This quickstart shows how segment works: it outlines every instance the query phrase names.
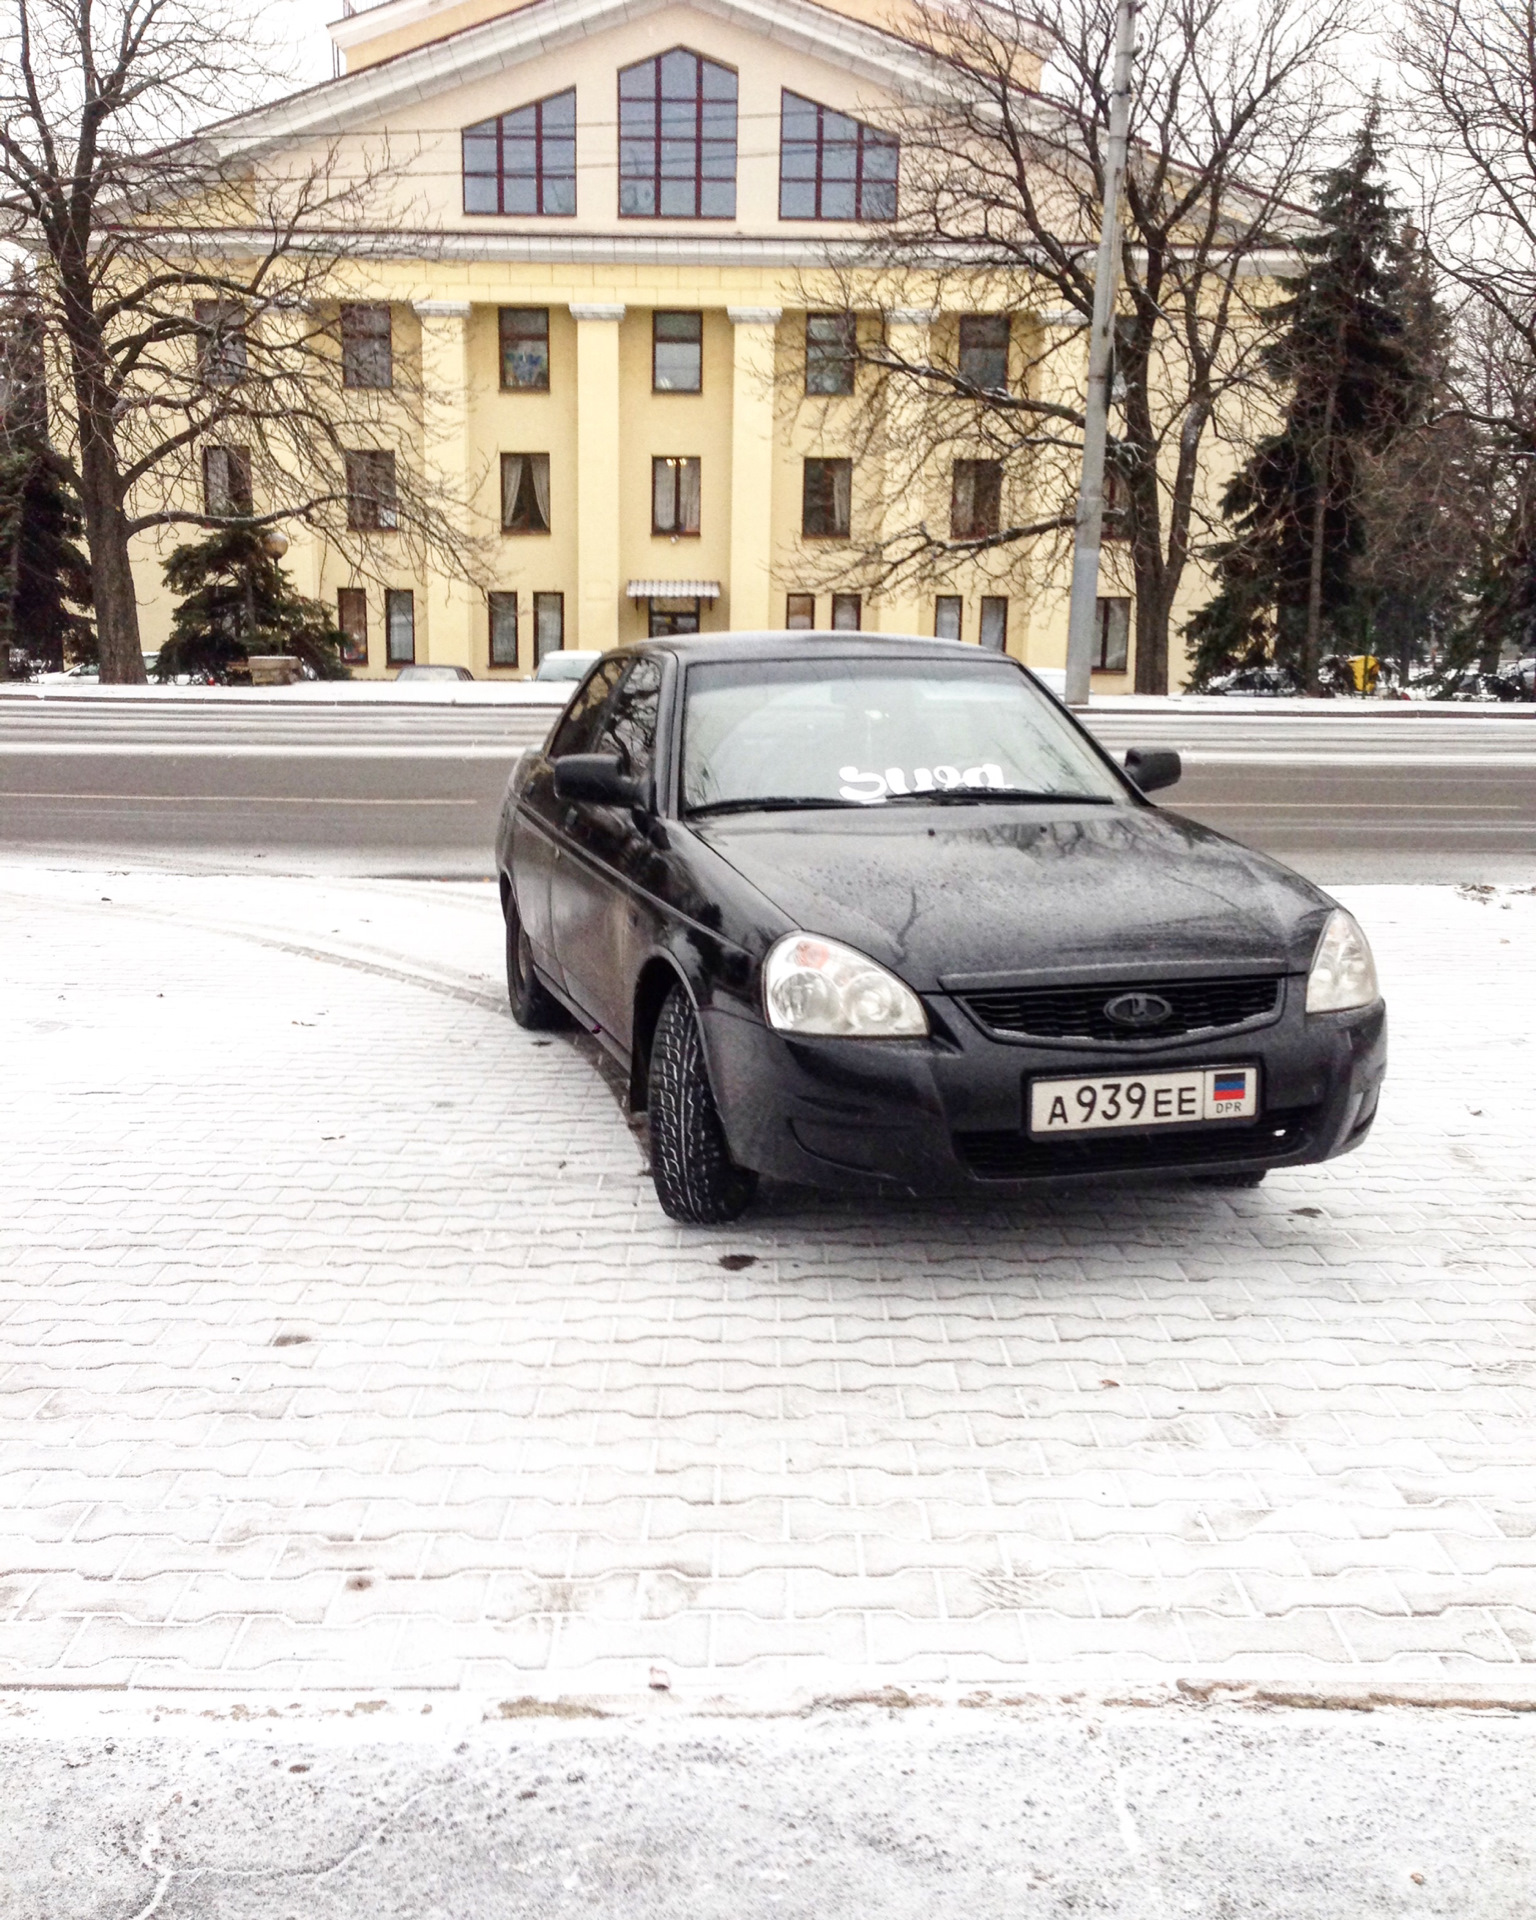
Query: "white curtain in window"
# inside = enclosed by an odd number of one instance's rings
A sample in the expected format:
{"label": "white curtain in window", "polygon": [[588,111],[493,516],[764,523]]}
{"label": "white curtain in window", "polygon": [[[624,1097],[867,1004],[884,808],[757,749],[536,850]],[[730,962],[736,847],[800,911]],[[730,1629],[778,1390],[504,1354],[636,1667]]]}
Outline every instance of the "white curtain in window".
{"label": "white curtain in window", "polygon": [[701,494],[700,461],[696,458],[687,458],[680,462],[678,477],[678,508],[677,531],[696,534],[700,527],[700,498]]}
{"label": "white curtain in window", "polygon": [[833,464],[833,501],[835,523],[840,532],[847,532],[851,523],[851,461],[840,461]]}
{"label": "white curtain in window", "polygon": [[550,463],[548,454],[534,454],[529,456],[534,492],[539,514],[543,527],[547,530],[550,525]]}
{"label": "white curtain in window", "polygon": [[526,455],[504,453],[501,458],[502,470],[502,525],[505,530],[515,524],[518,501],[522,486]]}

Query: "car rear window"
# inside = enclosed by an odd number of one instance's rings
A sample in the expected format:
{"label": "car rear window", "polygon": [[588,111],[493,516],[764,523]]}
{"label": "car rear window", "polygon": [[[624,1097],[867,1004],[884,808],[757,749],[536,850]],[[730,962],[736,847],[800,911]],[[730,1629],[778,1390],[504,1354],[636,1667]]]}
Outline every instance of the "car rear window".
{"label": "car rear window", "polygon": [[686,685],[682,794],[684,809],[748,804],[753,799],[875,805],[927,795],[1045,794],[1098,801],[1124,799],[1125,791],[1050,700],[1008,661],[965,663],[830,658],[826,660],[733,662],[689,667]]}

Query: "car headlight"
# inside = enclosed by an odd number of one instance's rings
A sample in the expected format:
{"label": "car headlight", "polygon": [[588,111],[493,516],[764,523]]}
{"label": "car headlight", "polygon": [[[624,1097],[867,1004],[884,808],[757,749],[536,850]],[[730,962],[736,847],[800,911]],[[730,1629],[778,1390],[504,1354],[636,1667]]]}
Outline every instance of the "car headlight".
{"label": "car headlight", "polygon": [[1353,917],[1342,909],[1335,909],[1325,924],[1308,977],[1306,1000],[1307,1013],[1345,1010],[1369,1005],[1379,997],[1379,985],[1371,951],[1365,936]]}
{"label": "car headlight", "polygon": [[924,1008],[915,993],[897,977],[866,956],[835,941],[807,933],[791,933],[776,943],[764,962],[764,1000],[768,1023],[779,1031],[810,1035],[880,1038],[926,1036],[930,1030]]}

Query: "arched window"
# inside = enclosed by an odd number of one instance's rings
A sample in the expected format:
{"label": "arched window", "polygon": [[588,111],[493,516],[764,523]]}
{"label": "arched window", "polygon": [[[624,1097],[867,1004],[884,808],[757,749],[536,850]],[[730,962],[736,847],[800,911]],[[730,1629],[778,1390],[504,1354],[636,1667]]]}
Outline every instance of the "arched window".
{"label": "arched window", "polygon": [[677,48],[619,71],[619,213],[624,218],[734,218],[736,208],[737,74],[684,48]]}
{"label": "arched window", "polygon": [[577,91],[573,88],[462,130],[464,211],[471,214],[575,215],[576,207],[575,127]]}

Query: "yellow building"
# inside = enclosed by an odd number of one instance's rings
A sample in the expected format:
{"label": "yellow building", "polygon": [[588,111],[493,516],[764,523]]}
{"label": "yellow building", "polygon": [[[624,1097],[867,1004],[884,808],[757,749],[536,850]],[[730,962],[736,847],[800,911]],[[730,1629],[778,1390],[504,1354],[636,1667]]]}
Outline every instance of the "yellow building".
{"label": "yellow building", "polygon": [[[841,550],[895,509],[886,473],[838,437],[853,416],[836,315],[811,311],[806,293],[833,240],[859,238],[895,210],[901,106],[925,86],[924,60],[881,0],[530,0],[389,0],[333,24],[340,77],[222,129],[229,150],[344,155],[385,142],[407,188],[407,216],[362,237],[357,298],[341,315],[347,383],[387,387],[395,365],[418,369],[422,418],[398,449],[370,443],[347,487],[380,502],[369,545],[387,559],[364,574],[340,544],[297,533],[287,561],[300,589],[337,606],[357,673],[381,676],[407,660],[467,665],[478,678],[526,675],[551,647],[604,648],[652,632],[815,625],[953,634],[1049,667],[1065,659],[1065,601],[974,565],[940,588],[873,595],[828,590]],[[387,561],[391,461],[418,461],[458,493],[490,559],[475,586]],[[1051,319],[905,309],[887,316],[908,348],[1018,358],[1024,331]],[[936,514],[966,510],[978,527],[999,511],[996,478],[982,460],[934,478]],[[1102,688],[1126,687],[1129,600],[1105,587]],[[158,646],[170,623],[156,546],[138,553],[146,647]]]}

